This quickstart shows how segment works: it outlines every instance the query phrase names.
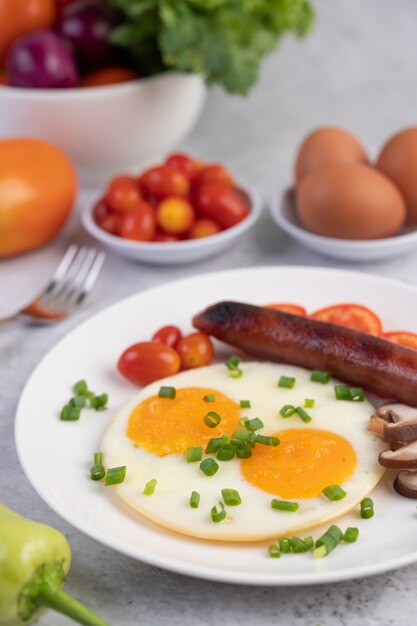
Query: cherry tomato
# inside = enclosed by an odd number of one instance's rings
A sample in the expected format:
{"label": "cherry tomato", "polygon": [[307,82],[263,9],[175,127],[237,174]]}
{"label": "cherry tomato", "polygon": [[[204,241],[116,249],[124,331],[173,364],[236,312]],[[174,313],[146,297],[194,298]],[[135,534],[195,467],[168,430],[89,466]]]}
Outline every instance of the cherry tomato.
{"label": "cherry tomato", "polygon": [[144,201],[140,201],[134,208],[121,214],[119,224],[118,231],[118,235],[126,239],[138,241],[149,241],[153,239],[156,231],[156,222],[155,213],[153,207]]}
{"label": "cherry tomato", "polygon": [[118,176],[111,181],[107,190],[106,199],[110,207],[115,211],[123,212],[132,209],[141,199],[141,195],[139,187],[136,180],[132,177],[128,176]]}
{"label": "cherry tomato", "polygon": [[265,305],[267,309],[268,308],[282,311],[296,315],[307,316],[307,312],[305,308],[299,305],[290,303],[273,303]]}
{"label": "cherry tomato", "polygon": [[182,338],[182,334],[181,330],[177,327],[172,325],[168,325],[163,327],[156,331],[152,337],[152,341],[160,342],[167,345],[175,349],[177,345]]}
{"label": "cherry tomato", "polygon": [[194,159],[185,154],[181,153],[172,153],[166,160],[166,165],[171,167],[182,172],[187,178],[191,180],[197,173],[202,167],[201,162]]}
{"label": "cherry tomato", "polygon": [[6,74],[0,71],[0,86],[3,85],[7,85],[8,83],[8,78]]}
{"label": "cherry tomato", "polygon": [[311,318],[313,319],[346,326],[350,328],[375,335],[381,335],[382,331],[382,325],[378,316],[368,308],[358,304],[344,303],[321,309],[311,314]]}
{"label": "cherry tomato", "polygon": [[171,196],[186,196],[189,191],[189,182],[187,178],[182,172],[167,165],[162,165],[147,170],[140,176],[139,181],[141,187],[145,193],[158,200]]}
{"label": "cherry tomato", "polygon": [[178,353],[181,361],[181,365],[183,369],[191,369],[196,368],[210,364],[213,358],[214,352],[212,343],[209,337],[203,333],[196,332],[186,336],[180,340],[176,347]]}
{"label": "cherry tomato", "polygon": [[120,214],[117,213],[110,208],[105,199],[106,198],[101,198],[95,205],[93,209],[93,213],[94,219],[100,228],[112,234],[118,234],[118,228],[119,218]]}
{"label": "cherry tomato", "polygon": [[219,164],[212,164],[204,167],[197,173],[193,180],[193,187],[198,187],[202,185],[209,184],[221,184],[229,187],[233,187],[235,183],[233,178],[227,169],[223,166]]}
{"label": "cherry tomato", "polygon": [[197,219],[194,224],[191,228],[188,233],[188,238],[191,239],[197,238],[201,238],[214,235],[221,231],[220,226],[213,220],[205,218]]}
{"label": "cherry tomato", "polygon": [[193,207],[186,199],[173,197],[174,198],[167,198],[159,203],[156,214],[157,216],[157,223],[160,228],[167,233],[172,234],[180,234],[184,233],[190,229],[195,219],[195,213]]}
{"label": "cherry tomato", "polygon": [[123,352],[118,361],[117,366],[118,370],[125,378],[134,383],[140,385],[145,385],[162,378],[176,374],[179,370],[181,365],[180,358],[177,352],[169,346],[159,342],[140,342],[129,347]]}
{"label": "cherry tomato", "polygon": [[157,231],[153,239],[153,241],[158,242],[175,242],[180,241],[180,237],[177,235],[175,235],[163,232],[164,231],[157,230]]}
{"label": "cherry tomato", "polygon": [[407,331],[392,331],[390,332],[386,332],[382,334],[382,337],[388,340],[402,345],[411,348],[417,349],[417,334],[412,333]]}
{"label": "cherry tomato", "polygon": [[229,228],[237,224],[247,217],[249,210],[248,206],[240,192],[233,188],[219,184],[207,184],[197,188],[193,195],[194,199],[194,203],[198,213],[203,217],[215,220],[222,228]]}
{"label": "cherry tomato", "polygon": [[90,73],[81,78],[80,83],[80,87],[89,87],[116,84],[135,80],[139,78],[138,74],[127,68],[116,66],[111,66],[109,67],[101,68]]}

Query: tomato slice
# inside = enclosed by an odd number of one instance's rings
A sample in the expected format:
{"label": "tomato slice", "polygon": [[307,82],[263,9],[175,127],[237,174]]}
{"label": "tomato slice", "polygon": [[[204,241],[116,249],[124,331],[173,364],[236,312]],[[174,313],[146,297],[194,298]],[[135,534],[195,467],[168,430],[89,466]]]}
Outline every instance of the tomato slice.
{"label": "tomato slice", "polygon": [[382,337],[390,341],[412,348],[417,349],[417,334],[412,333],[407,331],[394,331],[388,332],[383,333]]}
{"label": "tomato slice", "polygon": [[299,305],[291,303],[270,303],[272,304],[263,305],[267,308],[279,310],[296,315],[307,316],[307,312],[305,308]]}
{"label": "tomato slice", "polygon": [[365,306],[354,303],[344,303],[323,308],[312,313],[311,318],[317,320],[345,326],[360,331],[369,333],[375,335],[382,335],[382,325],[378,316],[371,310]]}

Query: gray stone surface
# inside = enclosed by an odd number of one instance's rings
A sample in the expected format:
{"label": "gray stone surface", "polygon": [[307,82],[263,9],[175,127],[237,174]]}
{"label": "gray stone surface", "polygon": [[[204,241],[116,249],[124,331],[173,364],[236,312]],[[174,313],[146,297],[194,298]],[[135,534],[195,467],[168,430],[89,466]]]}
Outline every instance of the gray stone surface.
{"label": "gray stone surface", "polygon": [[[284,589],[243,587],[207,582],[176,575],[136,562],[94,542],[66,524],[45,505],[29,485],[17,460],[13,438],[14,414],[19,395],[31,370],[57,339],[94,312],[131,293],[187,275],[219,269],[259,265],[306,265],[348,267],[417,284],[417,253],[387,262],[354,266],[330,261],[303,249],[278,231],[266,213],[256,227],[239,245],[219,257],[188,267],[158,268],[135,264],[109,254],[101,280],[85,308],[65,323],[49,329],[29,329],[17,324],[0,329],[0,500],[27,515],[56,526],[67,534],[73,549],[73,567],[67,583],[68,591],[81,598],[114,626],[215,624],[325,626],[383,626],[415,623],[417,566],[368,579],[324,586]],[[215,88],[210,92],[201,123],[183,147],[204,158],[225,161],[242,181],[255,185],[266,197],[282,189],[290,179],[295,146],[307,131],[320,124],[340,124],[359,134],[373,155],[390,132],[415,122],[417,40],[416,35],[417,3],[413,0],[315,0],[318,16],[315,30],[307,41],[300,43],[289,38],[264,65],[261,80],[248,99],[229,98]],[[41,287],[69,241],[87,241],[76,215],[57,242],[33,254],[0,263],[0,315],[8,313],[25,302]],[[38,622],[44,626],[64,626],[68,620],[48,613]]]}

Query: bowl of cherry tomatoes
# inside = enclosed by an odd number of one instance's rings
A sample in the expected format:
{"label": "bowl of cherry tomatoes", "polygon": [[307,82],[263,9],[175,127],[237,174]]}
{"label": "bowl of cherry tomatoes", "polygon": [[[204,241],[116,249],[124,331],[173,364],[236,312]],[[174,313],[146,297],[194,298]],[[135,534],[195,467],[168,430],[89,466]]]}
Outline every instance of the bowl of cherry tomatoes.
{"label": "bowl of cherry tomatoes", "polygon": [[252,227],[260,215],[262,208],[257,194],[252,190],[241,188],[225,166],[217,163],[207,164],[181,153],[172,154],[162,163],[144,170],[139,176],[119,175],[110,180],[103,194],[91,205],[86,206],[82,215],[83,224],[89,234],[113,251],[125,257],[153,264],[187,263],[211,256],[230,247]]}

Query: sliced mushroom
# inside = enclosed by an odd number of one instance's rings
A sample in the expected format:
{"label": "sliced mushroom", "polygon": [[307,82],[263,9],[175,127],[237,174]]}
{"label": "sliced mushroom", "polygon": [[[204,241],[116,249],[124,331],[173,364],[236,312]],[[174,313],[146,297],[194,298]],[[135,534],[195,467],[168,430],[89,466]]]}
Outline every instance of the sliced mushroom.
{"label": "sliced mushroom", "polygon": [[406,468],[417,468],[417,441],[412,441],[412,442],[394,451],[390,450],[386,450],[380,453],[379,458],[379,463],[385,467],[390,468],[397,468],[401,469]]}
{"label": "sliced mushroom", "polygon": [[401,495],[408,498],[417,498],[417,471],[402,470],[398,473],[396,478],[394,482],[394,487],[397,492]]}
{"label": "sliced mushroom", "polygon": [[384,428],[386,424],[386,420],[381,417],[377,415],[372,415],[370,418],[368,425],[368,430],[381,438],[383,438],[384,434]]}
{"label": "sliced mushroom", "polygon": [[403,441],[412,441],[417,439],[417,408],[398,403],[389,403],[378,407],[377,414],[384,419],[388,419],[391,423],[386,423],[384,427],[384,439],[386,442]]}

